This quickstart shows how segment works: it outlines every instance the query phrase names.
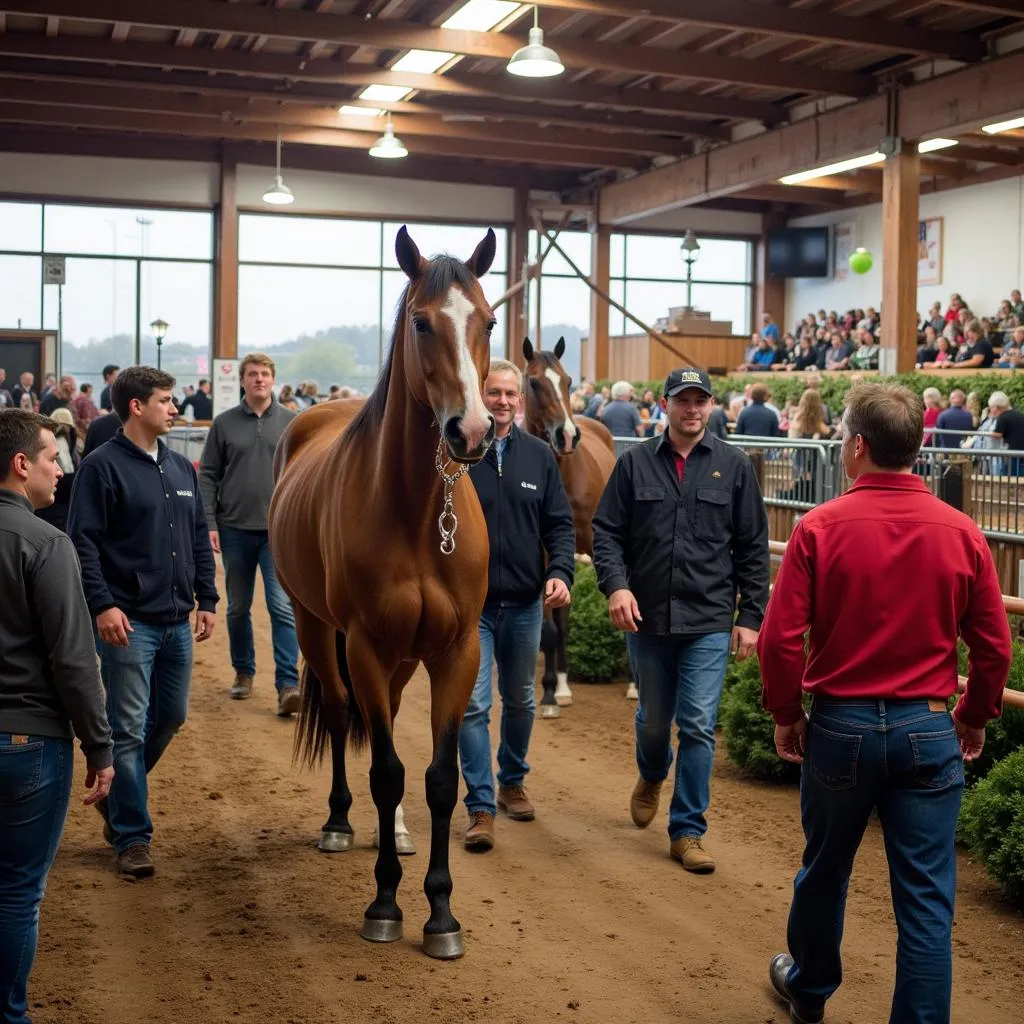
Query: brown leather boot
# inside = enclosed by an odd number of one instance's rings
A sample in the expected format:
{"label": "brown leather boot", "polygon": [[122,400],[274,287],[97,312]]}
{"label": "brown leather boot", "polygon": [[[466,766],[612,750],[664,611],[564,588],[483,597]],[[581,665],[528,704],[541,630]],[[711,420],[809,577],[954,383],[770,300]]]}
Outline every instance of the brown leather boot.
{"label": "brown leather boot", "polygon": [[152,876],[154,872],[154,865],[147,843],[135,843],[117,857],[118,871],[120,875],[138,879]]}
{"label": "brown leather boot", "polygon": [[520,821],[532,821],[535,817],[535,810],[523,785],[515,785],[510,787],[499,786],[497,798],[497,807],[506,813],[510,819]]}
{"label": "brown leather boot", "polygon": [[651,823],[656,815],[658,809],[663,782],[647,782],[641,775],[638,779],[631,796],[630,803],[630,811],[633,822],[639,828],[647,828]]}
{"label": "brown leather boot", "polygon": [[464,845],[467,850],[485,851],[493,848],[495,840],[494,823],[496,817],[488,812],[481,811],[473,813],[464,838]]}
{"label": "brown leather boot", "polygon": [[708,874],[715,871],[715,862],[711,853],[704,848],[702,837],[681,837],[671,842],[670,851],[670,856],[681,864],[688,871],[699,874]]}
{"label": "brown leather boot", "polygon": [[241,672],[237,673],[233,684],[230,690],[230,695],[233,699],[240,700],[248,699],[251,696],[253,687],[253,676]]}

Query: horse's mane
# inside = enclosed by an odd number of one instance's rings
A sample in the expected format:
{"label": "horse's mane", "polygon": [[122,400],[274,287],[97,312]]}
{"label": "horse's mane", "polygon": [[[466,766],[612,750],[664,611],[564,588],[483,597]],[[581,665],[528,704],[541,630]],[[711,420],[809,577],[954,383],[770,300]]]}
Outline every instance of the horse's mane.
{"label": "horse's mane", "polygon": [[[397,304],[395,320],[387,355],[374,389],[363,406],[353,418],[343,436],[355,442],[364,435],[376,433],[383,420],[392,378],[396,345],[401,341],[401,333],[406,325],[410,284],[406,285]],[[416,282],[421,300],[425,302],[431,302],[448,293],[453,283],[458,283],[466,292],[472,288],[477,279],[462,260],[445,253],[431,258],[422,277]]]}

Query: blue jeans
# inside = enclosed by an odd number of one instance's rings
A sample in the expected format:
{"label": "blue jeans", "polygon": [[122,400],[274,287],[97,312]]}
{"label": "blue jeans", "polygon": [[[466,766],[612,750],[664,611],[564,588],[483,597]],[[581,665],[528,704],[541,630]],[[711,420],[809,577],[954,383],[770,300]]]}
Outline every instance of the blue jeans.
{"label": "blue jeans", "polygon": [[842,980],[840,949],[848,884],[855,856],[873,808],[877,808],[883,831],[898,933],[896,981],[890,1021],[894,1024],[949,1024],[952,969],[951,938],[956,882],[955,828],[964,784],[962,753],[948,712],[930,710],[929,702],[841,701],[816,699],[810,721],[801,784],[801,815],[806,841],[803,865],[796,877],[787,938],[795,964],[789,975],[789,987],[800,1004],[811,1009],[821,1008]]}
{"label": "blue jeans", "polygon": [[254,675],[256,667],[251,613],[257,569],[262,573],[267,608],[270,616],[275,667],[275,685],[278,690],[298,686],[298,649],[293,608],[278,580],[270,550],[267,531],[241,530],[222,525],[219,529],[221,550],[225,569],[228,602],[226,619],[232,665],[237,673]]}
{"label": "blue jeans", "polygon": [[482,811],[496,814],[496,806],[489,729],[492,700],[492,664],[496,661],[498,670],[498,689],[502,702],[500,740],[497,755],[499,769],[498,781],[501,786],[521,785],[530,768],[526,759],[535,713],[535,678],[543,616],[542,601],[523,605],[485,604],[479,623],[480,649],[480,670],[459,735],[459,748],[462,771],[467,790],[465,804],[470,814]]}
{"label": "blue jeans", "polygon": [[666,780],[672,763],[671,728],[674,719],[678,732],[675,781],[669,812],[669,838],[702,837],[708,829],[705,814],[710,801],[710,784],[715,746],[715,726],[731,641],[731,631],[692,636],[626,634],[630,660],[639,694],[635,721],[636,757],[640,775],[649,783]]}
{"label": "blue jeans", "polygon": [[39,912],[48,874],[59,845],[68,806],[73,774],[73,746],[70,740],[37,736],[27,736],[28,743],[12,743],[11,733],[0,733],[0,916],[0,1023],[5,1024],[30,1024],[27,1007],[27,984],[37,945]]}
{"label": "blue jeans", "polygon": [[118,647],[100,641],[101,673],[107,696],[107,711],[113,735],[115,774],[108,801],[110,823],[114,833],[114,848],[120,854],[136,843],[150,843],[153,827],[147,804],[148,794],[147,777],[186,718],[193,654],[191,624],[187,621],[165,626],[156,626],[130,620],[134,631],[128,634],[129,647]]}

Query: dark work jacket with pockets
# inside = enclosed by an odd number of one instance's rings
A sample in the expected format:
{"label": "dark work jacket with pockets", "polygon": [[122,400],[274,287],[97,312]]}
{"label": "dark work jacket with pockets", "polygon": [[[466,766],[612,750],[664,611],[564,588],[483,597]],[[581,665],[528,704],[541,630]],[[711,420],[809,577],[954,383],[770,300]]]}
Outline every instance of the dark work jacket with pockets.
{"label": "dark work jacket with pockets", "polygon": [[[558,577],[571,588],[574,576],[575,530],[573,517],[556,462],[548,444],[513,426],[509,434],[500,472],[494,447],[468,472],[479,497],[487,524],[490,544],[488,602],[528,603],[541,597],[547,578]],[[549,562],[545,571],[545,551]]]}
{"label": "dark work jacket with pockets", "polygon": [[215,565],[195,469],[183,455],[171,451],[160,440],[156,462],[121,432],[84,459],[75,476],[67,529],[78,553],[86,598],[93,617],[114,606],[131,618],[153,625],[170,625],[187,619],[198,603],[199,610],[214,611],[218,598],[215,583]]}
{"label": "dark work jacket with pockets", "polygon": [[668,433],[628,448],[618,460],[594,515],[594,561],[601,590],[607,596],[619,589],[631,589],[643,620],[638,631],[656,635],[697,635],[731,630],[734,624],[759,630],[769,595],[770,571],[767,516],[753,467],[743,451],[706,432],[685,460],[683,480],[679,483]]}

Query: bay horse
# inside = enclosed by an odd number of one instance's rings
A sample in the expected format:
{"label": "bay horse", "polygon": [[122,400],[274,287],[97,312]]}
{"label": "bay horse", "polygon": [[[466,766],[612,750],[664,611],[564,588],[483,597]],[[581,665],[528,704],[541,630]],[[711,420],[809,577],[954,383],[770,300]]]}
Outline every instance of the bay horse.
{"label": "bay horse", "polygon": [[[560,474],[572,509],[576,533],[576,554],[593,558],[592,518],[615,464],[614,442],[608,429],[598,421],[585,417],[574,419],[570,404],[571,378],[561,365],[566,340],[562,336],[551,352],[535,350],[529,338],[523,341],[525,406],[524,425],[529,432],[548,442],[558,462]],[[560,608],[546,614],[541,644],[546,666],[542,680],[544,693],[541,704],[541,718],[555,718],[560,714],[559,707],[572,704],[572,694],[568,685],[566,649],[569,608]]]}
{"label": "bay horse", "polygon": [[395,898],[402,873],[395,842],[395,815],[404,791],[404,768],[393,743],[393,725],[405,686],[421,661],[430,676],[433,757],[426,771],[426,798],[431,814],[431,848],[424,889],[431,908],[422,943],[425,954],[451,960],[464,954],[460,926],[450,911],[449,831],[458,791],[457,736],[479,669],[478,622],[486,596],[489,548],[486,526],[476,492],[465,470],[483,457],[494,439],[495,424],[482,403],[481,384],[488,374],[490,334],[496,322],[478,281],[495,258],[495,234],[490,229],[466,263],[447,255],[424,259],[404,226],[396,235],[396,259],[409,280],[399,304],[389,353],[375,389],[367,400],[341,400],[316,406],[294,417],[275,453],[276,486],[270,510],[270,541],[280,581],[293,601],[298,639],[305,661],[296,754],[311,764],[322,759],[330,742],[333,772],[329,817],[321,835],[336,850],[352,845],[345,754],[346,741],[371,744],[370,789],[378,814],[377,894],[364,913],[363,938],[386,943],[402,937],[402,913]]}

